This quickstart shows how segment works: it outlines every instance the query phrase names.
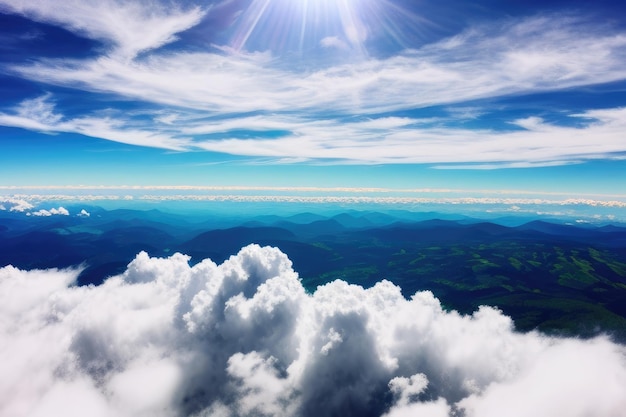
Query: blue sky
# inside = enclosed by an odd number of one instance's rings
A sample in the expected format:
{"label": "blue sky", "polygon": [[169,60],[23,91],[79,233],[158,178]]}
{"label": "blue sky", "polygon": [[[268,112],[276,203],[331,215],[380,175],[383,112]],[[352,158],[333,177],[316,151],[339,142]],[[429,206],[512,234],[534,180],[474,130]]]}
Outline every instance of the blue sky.
{"label": "blue sky", "polygon": [[231,185],[309,187],[418,187],[614,194],[626,194],[626,5],[617,2],[549,1],[484,1],[314,0],[229,0],[210,2],[160,2],[0,0],[0,185]]}

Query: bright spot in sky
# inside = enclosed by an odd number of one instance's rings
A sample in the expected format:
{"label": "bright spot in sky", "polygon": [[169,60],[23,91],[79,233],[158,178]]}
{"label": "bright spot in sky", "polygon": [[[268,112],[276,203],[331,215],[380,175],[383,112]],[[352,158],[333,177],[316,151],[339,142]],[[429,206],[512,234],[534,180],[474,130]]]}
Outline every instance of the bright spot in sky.
{"label": "bright spot in sky", "polygon": [[333,47],[344,51],[349,50],[365,56],[367,52],[365,43],[373,37],[382,35],[394,39],[398,44],[402,44],[403,32],[407,32],[402,24],[418,18],[408,11],[387,0],[298,0],[253,0],[238,18],[231,41],[231,46],[235,51],[248,50],[260,50],[269,46],[273,52],[305,51],[309,52],[316,47],[321,46],[325,48]]}

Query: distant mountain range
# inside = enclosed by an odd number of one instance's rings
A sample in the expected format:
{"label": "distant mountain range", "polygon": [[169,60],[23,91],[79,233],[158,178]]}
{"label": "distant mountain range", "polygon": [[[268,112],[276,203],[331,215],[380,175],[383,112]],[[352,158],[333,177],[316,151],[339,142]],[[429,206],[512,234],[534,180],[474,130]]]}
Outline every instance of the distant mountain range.
{"label": "distant mountain range", "polygon": [[[386,242],[474,242],[498,240],[529,241],[562,241],[584,243],[600,247],[626,248],[626,227],[611,225],[599,227],[577,226],[535,220],[513,227],[456,215],[454,220],[440,218],[452,216],[438,213],[416,213],[397,211],[392,214],[386,213],[350,211],[331,216],[309,213],[304,213],[284,217],[269,215],[251,217],[233,226],[234,219],[223,220],[229,227],[219,228],[219,219],[194,218],[192,223],[184,216],[153,210],[148,211],[121,209],[108,211],[95,207],[89,207],[93,215],[88,218],[61,216],[50,218],[25,217],[20,213],[0,212],[0,265],[12,264],[24,268],[66,267],[81,263],[89,265],[83,275],[87,282],[99,282],[108,275],[116,273],[139,251],[144,250],[154,256],[162,256],[178,251],[191,255],[197,261],[205,257],[215,257],[218,263],[249,243],[282,247],[294,245],[284,242],[297,242],[314,250],[316,242],[345,242],[377,239],[382,245]],[[107,272],[102,263],[105,259],[108,265],[121,265]]]}

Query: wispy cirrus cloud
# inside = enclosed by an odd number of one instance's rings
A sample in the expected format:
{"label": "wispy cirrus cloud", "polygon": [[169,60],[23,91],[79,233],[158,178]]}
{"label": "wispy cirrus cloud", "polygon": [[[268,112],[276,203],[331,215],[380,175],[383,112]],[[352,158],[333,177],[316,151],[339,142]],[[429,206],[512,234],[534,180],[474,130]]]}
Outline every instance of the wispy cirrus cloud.
{"label": "wispy cirrus cloud", "polygon": [[[621,132],[626,128],[626,111],[622,108],[569,112],[562,108],[564,124],[548,123],[540,114],[509,119],[507,128],[483,123],[479,129],[460,126],[457,121],[489,113],[469,101],[560,90],[626,79],[626,32],[591,24],[581,16],[559,15],[513,19],[472,27],[455,36],[382,58],[363,56],[349,63],[307,62],[291,65],[275,51],[247,52],[216,45],[205,51],[179,49],[175,52],[156,49],[212,13],[210,8],[149,5],[83,2],[57,8],[50,2],[4,2],[4,10],[61,26],[112,46],[93,59],[38,59],[31,64],[5,65],[12,74],[52,85],[109,94],[148,108],[140,117],[122,110],[113,115],[96,112],[66,116],[54,109],[51,95],[27,100],[0,114],[0,124],[44,132],[70,132],[136,145],[183,151],[200,150],[241,156],[270,158],[273,163],[431,164],[439,168],[488,169],[567,165],[602,158],[620,158],[626,151]],[[419,117],[420,111],[432,105],[450,109],[448,117]],[[413,115],[400,117],[381,114],[398,110]],[[144,118],[152,111],[152,119]]]}
{"label": "wispy cirrus cloud", "polygon": [[153,129],[134,127],[132,120],[121,117],[115,118],[108,116],[90,115],[71,118],[67,118],[56,111],[55,106],[50,94],[46,94],[37,98],[24,100],[9,113],[0,112],[0,125],[16,127],[47,133],[76,133],[86,136],[104,139],[131,145],[150,147],[181,151],[186,149],[191,142],[184,138],[176,138]]}
{"label": "wispy cirrus cloud", "polygon": [[622,134],[626,126],[626,108],[591,111],[571,116],[576,120],[582,119],[589,124],[579,127],[555,125],[538,118],[513,120],[511,124],[523,128],[504,131],[489,129],[467,129],[442,126],[422,126],[422,120],[416,119],[380,118],[351,123],[329,120],[288,125],[284,125],[292,134],[277,138],[230,138],[197,142],[197,146],[207,150],[238,155],[277,157],[299,157],[309,159],[334,160],[339,162],[449,164],[469,163],[484,164],[477,167],[502,167],[553,166],[603,158],[621,158],[626,150]]}
{"label": "wispy cirrus cloud", "polygon": [[[41,60],[31,65],[12,66],[12,70],[22,76],[60,85],[78,86],[91,91],[108,92],[143,101],[222,113],[253,111],[302,110],[332,110],[349,114],[363,114],[462,102],[481,98],[562,89],[577,86],[610,82],[626,78],[626,71],[621,64],[626,53],[626,34],[587,26],[582,18],[564,18],[555,16],[507,22],[492,26],[477,27],[452,38],[382,59],[365,58],[349,64],[335,65],[301,71],[286,67],[279,56],[272,56],[270,51],[262,53],[229,53],[225,50],[210,52],[151,53],[145,57],[132,60],[120,60],[114,55],[84,60]],[[584,29],[587,36],[580,38],[579,33]]]}
{"label": "wispy cirrus cloud", "polygon": [[293,160],[330,163],[401,164],[411,163],[430,164],[439,169],[476,169],[519,168],[573,164],[596,159],[623,158],[626,150],[622,132],[626,129],[626,108],[598,109],[569,115],[576,124],[569,126],[549,123],[538,117],[511,120],[509,130],[475,129],[448,126],[449,119],[442,118],[380,117],[355,119],[351,122],[336,118],[313,119],[295,115],[276,114],[208,119],[196,113],[182,112],[170,114],[163,122],[163,115],[154,115],[155,123],[120,113],[102,116],[98,113],[69,119],[55,112],[54,104],[49,94],[38,98],[26,100],[19,104],[12,113],[0,113],[0,125],[19,127],[48,133],[71,132],[133,145],[153,147],[179,151],[202,150],[241,156],[272,158],[273,163],[288,163]]}
{"label": "wispy cirrus cloud", "polygon": [[59,25],[80,35],[102,42],[109,47],[106,53],[121,59],[132,59],[140,52],[156,48],[176,40],[175,34],[196,25],[207,12],[199,7],[181,7],[172,2],[168,5],[157,1],[141,2],[128,2],[116,0],[97,1],[93,0],[71,0],[60,2],[48,0],[1,0],[0,11],[21,14],[33,20]]}

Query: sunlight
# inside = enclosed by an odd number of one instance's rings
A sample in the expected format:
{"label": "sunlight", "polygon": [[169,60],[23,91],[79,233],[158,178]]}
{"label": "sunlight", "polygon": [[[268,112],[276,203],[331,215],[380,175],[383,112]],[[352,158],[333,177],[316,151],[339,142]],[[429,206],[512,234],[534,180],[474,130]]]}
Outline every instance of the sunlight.
{"label": "sunlight", "polygon": [[419,20],[414,15],[388,0],[253,0],[248,7],[242,11],[235,24],[229,47],[236,51],[268,51],[280,55],[284,53],[310,51],[320,48],[327,50],[334,49],[364,56],[368,55],[367,44],[373,37],[387,39],[403,47],[403,22]]}

